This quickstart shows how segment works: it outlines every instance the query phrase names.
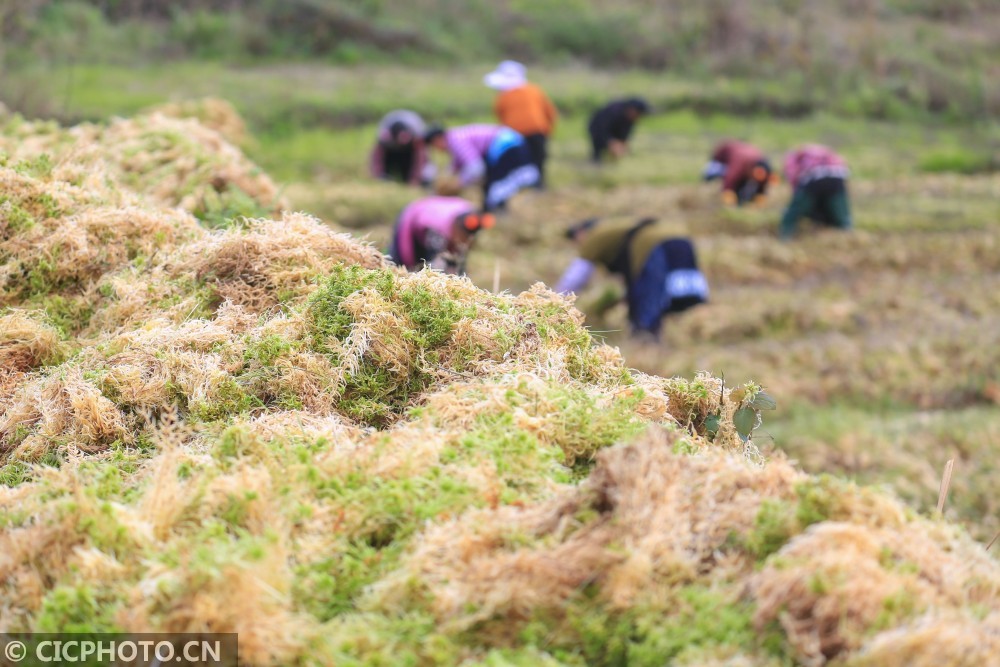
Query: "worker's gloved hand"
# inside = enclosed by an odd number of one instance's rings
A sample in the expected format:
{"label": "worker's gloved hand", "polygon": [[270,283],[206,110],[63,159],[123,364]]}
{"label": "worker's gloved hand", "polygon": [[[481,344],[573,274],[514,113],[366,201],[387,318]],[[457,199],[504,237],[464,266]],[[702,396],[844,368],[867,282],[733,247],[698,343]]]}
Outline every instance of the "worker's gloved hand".
{"label": "worker's gloved hand", "polygon": [[752,205],[756,207],[761,207],[765,205],[767,201],[767,196],[764,194],[759,194],[754,197],[752,201]]}
{"label": "worker's gloved hand", "polygon": [[443,196],[455,196],[460,194],[462,190],[461,181],[455,175],[446,175],[438,178],[435,182],[434,189],[436,194]]}
{"label": "worker's gloved hand", "polygon": [[729,206],[733,206],[737,205],[738,201],[737,193],[731,190],[724,190],[722,194],[722,200],[723,204]]}

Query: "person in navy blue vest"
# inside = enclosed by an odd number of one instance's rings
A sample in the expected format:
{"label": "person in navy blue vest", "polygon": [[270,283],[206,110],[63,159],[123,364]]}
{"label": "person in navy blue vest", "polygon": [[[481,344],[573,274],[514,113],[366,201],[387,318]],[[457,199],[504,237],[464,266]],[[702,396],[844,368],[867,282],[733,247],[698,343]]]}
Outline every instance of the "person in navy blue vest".
{"label": "person in navy blue vest", "polygon": [[664,316],[683,311],[707,301],[709,292],[706,279],[698,267],[694,247],[689,239],[676,236],[676,230],[652,218],[640,219],[625,218],[621,219],[590,219],[572,226],[565,235],[578,246],[578,256],[565,271],[556,287],[559,293],[577,293],[587,285],[599,266],[624,278],[629,319],[634,333],[658,337]]}

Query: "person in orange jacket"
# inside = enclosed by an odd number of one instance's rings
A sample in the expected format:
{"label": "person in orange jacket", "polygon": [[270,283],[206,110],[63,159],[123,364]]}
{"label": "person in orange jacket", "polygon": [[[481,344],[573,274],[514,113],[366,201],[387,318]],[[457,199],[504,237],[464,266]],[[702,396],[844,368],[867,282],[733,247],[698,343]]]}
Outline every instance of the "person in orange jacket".
{"label": "person in orange jacket", "polygon": [[547,141],[555,126],[558,116],[556,108],[541,88],[527,81],[525,66],[519,62],[507,60],[500,63],[495,70],[484,76],[484,84],[498,92],[494,105],[494,111],[500,123],[516,131],[524,137],[532,156],[532,161],[539,170],[540,177],[536,186],[539,190],[544,187],[544,164],[547,158]]}

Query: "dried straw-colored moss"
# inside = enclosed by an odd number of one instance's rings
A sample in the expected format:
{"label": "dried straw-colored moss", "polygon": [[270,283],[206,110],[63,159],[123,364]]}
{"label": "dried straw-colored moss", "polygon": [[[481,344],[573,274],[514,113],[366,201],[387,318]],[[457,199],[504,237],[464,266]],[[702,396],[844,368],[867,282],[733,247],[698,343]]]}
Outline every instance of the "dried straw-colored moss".
{"label": "dried straw-colored moss", "polygon": [[201,125],[217,132],[232,144],[239,146],[248,141],[248,134],[245,122],[233,106],[225,100],[217,98],[204,98],[163,104],[150,109],[147,113],[156,113],[175,118],[189,118],[196,119]]}
{"label": "dried straw-colored moss", "polygon": [[[849,664],[961,664],[994,650],[1000,567],[978,544],[947,523],[923,519],[883,492],[804,474],[784,459],[763,460],[745,426],[766,402],[757,385],[728,386],[711,375],[666,379],[630,371],[617,348],[595,344],[574,304],[539,284],[517,295],[485,293],[467,279],[395,270],[377,251],[302,214],[263,215],[281,207],[271,183],[217,133],[192,121],[157,114],[72,130],[7,118],[0,146],[16,156],[0,169],[0,304],[16,306],[0,314],[0,631],[210,631],[239,633],[241,658],[248,664],[714,665]],[[689,325],[710,337],[740,336],[707,320]],[[210,229],[249,201],[254,215]],[[762,303],[752,321],[781,317],[780,310]],[[237,126],[226,111],[219,128]]]}
{"label": "dried straw-colored moss", "polygon": [[58,332],[35,313],[13,310],[0,315],[0,366],[9,372],[27,371],[38,367],[48,362],[56,361],[61,354],[61,342]]}

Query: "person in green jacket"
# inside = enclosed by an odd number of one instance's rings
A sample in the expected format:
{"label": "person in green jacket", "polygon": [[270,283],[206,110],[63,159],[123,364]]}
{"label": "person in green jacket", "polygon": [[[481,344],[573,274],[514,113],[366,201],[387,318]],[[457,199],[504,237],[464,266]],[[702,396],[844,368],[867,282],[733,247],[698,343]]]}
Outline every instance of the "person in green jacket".
{"label": "person in green jacket", "polygon": [[676,236],[676,228],[655,219],[620,218],[603,220],[595,219],[586,220],[571,227],[566,234],[578,247],[578,256],[565,271],[555,289],[561,293],[577,293],[586,286],[599,266],[624,278],[629,317],[634,333],[658,337],[663,317],[705,302],[708,297],[708,287],[704,276],[698,268],[693,244],[688,239]]}

